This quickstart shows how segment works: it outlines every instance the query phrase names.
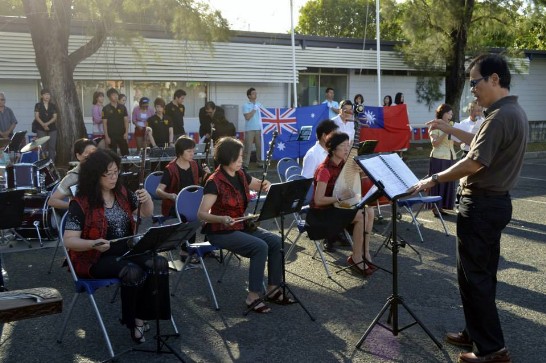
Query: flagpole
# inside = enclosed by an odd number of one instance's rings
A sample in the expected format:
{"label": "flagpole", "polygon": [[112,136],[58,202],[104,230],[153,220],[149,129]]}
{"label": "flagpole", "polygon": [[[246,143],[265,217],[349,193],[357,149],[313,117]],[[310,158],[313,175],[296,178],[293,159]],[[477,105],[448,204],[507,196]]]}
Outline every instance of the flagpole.
{"label": "flagpole", "polygon": [[298,104],[297,99],[297,80],[296,65],[295,42],[294,24],[293,13],[293,0],[290,0],[290,9],[291,29],[291,33],[292,55],[292,59],[293,81],[293,107],[297,107]]}
{"label": "flagpole", "polygon": [[376,0],[376,57],[377,77],[378,81],[377,85],[378,99],[378,105],[382,107],[381,82],[381,67],[380,44],[380,0]]}

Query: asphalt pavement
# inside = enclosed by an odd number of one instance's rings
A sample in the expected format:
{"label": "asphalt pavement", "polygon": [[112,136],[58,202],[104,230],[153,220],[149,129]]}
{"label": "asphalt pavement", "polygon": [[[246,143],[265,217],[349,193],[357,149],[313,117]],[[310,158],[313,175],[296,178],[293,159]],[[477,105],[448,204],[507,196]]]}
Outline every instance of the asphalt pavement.
{"label": "asphalt pavement", "polygon": [[[460,349],[443,343],[445,332],[462,329],[464,321],[457,285],[455,263],[455,212],[445,218],[449,236],[445,235],[441,223],[428,210],[419,215],[424,242],[420,241],[408,215],[404,212],[397,226],[400,237],[408,243],[398,254],[398,290],[408,308],[443,346],[440,350],[419,324],[404,329],[396,335],[377,324],[358,350],[356,344],[392,294],[393,276],[381,270],[366,279],[346,271],[339,272],[350,252],[349,246],[337,246],[337,252],[325,254],[333,279],[328,279],[320,260],[313,258],[315,246],[306,236],[302,236],[286,265],[286,283],[301,303],[287,306],[272,305],[271,314],[244,314],[249,260],[231,261],[220,284],[216,281],[222,272],[222,265],[208,257],[206,262],[220,306],[220,311],[214,310],[202,268],[183,272],[182,281],[171,302],[173,314],[181,336],[167,340],[170,346],[188,362],[456,362]],[[536,363],[546,361],[546,347],[546,156],[533,154],[526,158],[520,181],[513,191],[513,218],[503,233],[498,277],[497,302],[507,346],[515,362]],[[108,358],[108,352],[88,299],[84,294],[78,300],[62,343],[56,342],[61,323],[74,292],[70,275],[61,267],[62,257],[57,257],[51,274],[47,273],[55,243],[50,241],[44,249],[33,241],[32,248],[0,246],[5,269],[9,276],[8,287],[12,290],[34,287],[55,287],[64,297],[64,313],[4,324],[0,341],[0,362],[98,362]],[[115,288],[104,288],[97,291],[96,297],[115,351],[120,352],[134,347],[127,330],[118,323],[120,312],[119,298],[110,304]],[[118,358],[122,362],[178,362],[173,355],[132,351]],[[381,207],[383,218],[375,223],[370,249],[377,251],[389,230],[390,207]],[[392,252],[382,247],[373,262],[392,272]],[[415,322],[414,318],[400,305],[398,324],[401,329]],[[427,173],[428,161],[411,161],[410,167],[419,178]],[[146,334],[147,342],[139,347],[155,350],[154,323],[151,331]],[[172,333],[172,325],[167,321],[160,321],[161,333]],[[262,225],[274,231],[276,225],[270,221]],[[180,273],[172,270],[171,287]],[[386,313],[379,322],[388,327]],[[288,238],[293,241],[298,233],[291,231]]]}

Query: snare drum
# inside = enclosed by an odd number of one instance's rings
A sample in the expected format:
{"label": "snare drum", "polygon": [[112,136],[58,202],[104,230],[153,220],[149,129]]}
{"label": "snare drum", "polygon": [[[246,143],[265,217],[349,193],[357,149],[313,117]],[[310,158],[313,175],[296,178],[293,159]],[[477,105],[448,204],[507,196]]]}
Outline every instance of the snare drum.
{"label": "snare drum", "polygon": [[25,204],[23,220],[21,226],[15,229],[22,237],[29,239],[39,239],[37,228],[40,235],[43,240],[54,240],[58,237],[57,225],[56,225],[53,213],[55,213],[52,207],[48,206],[49,194],[25,194],[24,199]]}
{"label": "snare drum", "polygon": [[41,160],[33,164],[37,167],[39,173],[38,184],[43,189],[50,190],[61,180],[60,175],[55,166],[53,162],[49,159],[44,159],[46,160]]}
{"label": "snare drum", "polygon": [[38,178],[38,173],[37,168],[34,164],[26,163],[21,163],[6,167],[7,189],[20,190],[26,190],[35,191],[39,189]]}

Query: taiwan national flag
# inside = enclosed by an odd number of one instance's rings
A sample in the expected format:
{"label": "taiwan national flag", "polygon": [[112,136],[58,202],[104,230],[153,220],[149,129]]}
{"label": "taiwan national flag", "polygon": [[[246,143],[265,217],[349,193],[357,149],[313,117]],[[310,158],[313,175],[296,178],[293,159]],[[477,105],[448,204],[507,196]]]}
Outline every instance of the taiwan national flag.
{"label": "taiwan national flag", "polygon": [[[277,135],[273,151],[272,160],[278,160],[284,157],[297,158],[303,157],[309,148],[310,148],[316,143],[316,135],[315,128],[318,123],[323,120],[328,119],[328,108],[326,104],[319,104],[321,105],[293,108],[261,108],[263,140],[262,138],[263,157],[266,159],[273,133],[276,131]],[[302,126],[312,126],[311,138],[307,141],[298,141],[298,136]]]}
{"label": "taiwan national flag", "polygon": [[365,117],[365,121],[361,121],[360,136],[360,141],[371,140],[378,140],[379,142],[375,149],[375,152],[390,152],[409,148],[409,144],[411,137],[411,131],[409,126],[409,122],[406,104],[387,107],[379,107],[365,106],[364,113]]}

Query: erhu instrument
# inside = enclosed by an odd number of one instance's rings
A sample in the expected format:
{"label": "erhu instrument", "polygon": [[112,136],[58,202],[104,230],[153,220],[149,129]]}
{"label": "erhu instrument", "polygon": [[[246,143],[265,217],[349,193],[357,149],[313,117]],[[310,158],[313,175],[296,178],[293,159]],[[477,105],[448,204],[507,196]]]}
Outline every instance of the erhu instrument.
{"label": "erhu instrument", "polygon": [[[144,189],[144,183],[145,175],[147,150],[148,136],[147,132],[145,132],[144,139],[144,146],[142,152],[140,169],[139,174],[139,189]],[[138,231],[141,221],[141,202],[138,203],[136,218],[137,217],[133,233],[135,235],[137,235]]]}
{"label": "erhu instrument", "polygon": [[[264,164],[262,178],[260,183],[260,187],[257,194],[255,207],[252,216],[256,216],[261,195],[263,188],[263,182],[265,181],[272,156],[276,138],[278,135],[278,131],[273,131],[271,140],[269,144],[269,148],[267,154],[266,160]],[[254,231],[257,229],[258,225],[257,223],[251,220],[247,220],[245,224],[247,230]]]}

